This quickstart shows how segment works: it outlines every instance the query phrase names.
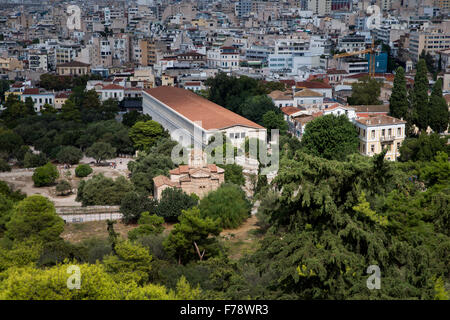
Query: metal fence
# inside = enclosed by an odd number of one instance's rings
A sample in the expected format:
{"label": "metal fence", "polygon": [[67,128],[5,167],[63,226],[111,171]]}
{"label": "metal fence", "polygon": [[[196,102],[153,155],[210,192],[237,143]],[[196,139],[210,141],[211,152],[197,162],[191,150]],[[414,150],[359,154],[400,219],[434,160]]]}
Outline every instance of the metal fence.
{"label": "metal fence", "polygon": [[122,219],[123,215],[119,212],[119,206],[89,206],[85,207],[69,206],[60,206],[55,208],[58,215],[67,223],[75,223],[93,221],[100,221],[109,219],[112,220],[117,220]]}

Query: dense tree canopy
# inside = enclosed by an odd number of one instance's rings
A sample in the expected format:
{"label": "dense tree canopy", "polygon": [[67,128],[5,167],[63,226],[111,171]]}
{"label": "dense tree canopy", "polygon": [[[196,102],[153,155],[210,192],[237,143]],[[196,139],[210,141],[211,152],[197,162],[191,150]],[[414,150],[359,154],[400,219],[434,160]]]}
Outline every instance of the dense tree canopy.
{"label": "dense tree canopy", "polygon": [[383,102],[379,100],[381,89],[382,83],[375,79],[368,77],[364,77],[357,82],[352,84],[352,95],[348,99],[348,103],[351,105],[377,105]]}
{"label": "dense tree canopy", "polygon": [[217,222],[218,225],[223,228],[236,228],[244,222],[249,217],[251,205],[246,198],[244,191],[238,186],[231,184],[224,184],[216,190],[211,192],[200,201],[199,207],[202,217],[207,217],[212,219]]}
{"label": "dense tree canopy", "polygon": [[324,115],[313,120],[306,125],[305,132],[302,138],[301,144],[305,151],[313,155],[322,157],[328,159],[334,159],[343,160],[348,155],[358,151],[359,141],[357,132],[355,128],[345,115],[338,116],[330,115]]}

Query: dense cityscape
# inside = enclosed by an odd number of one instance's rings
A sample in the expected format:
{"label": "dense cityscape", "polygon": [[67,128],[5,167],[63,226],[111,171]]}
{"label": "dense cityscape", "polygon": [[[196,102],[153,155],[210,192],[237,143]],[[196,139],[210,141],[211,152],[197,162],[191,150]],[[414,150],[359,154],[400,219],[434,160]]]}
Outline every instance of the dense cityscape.
{"label": "dense cityscape", "polygon": [[[450,300],[450,142],[448,133],[450,116],[450,0],[112,0],[90,1],[40,0],[0,0],[0,300],[411,300]],[[255,309],[236,309],[237,314],[270,314],[266,305],[254,305]],[[201,315],[204,310],[186,307],[179,314]]]}

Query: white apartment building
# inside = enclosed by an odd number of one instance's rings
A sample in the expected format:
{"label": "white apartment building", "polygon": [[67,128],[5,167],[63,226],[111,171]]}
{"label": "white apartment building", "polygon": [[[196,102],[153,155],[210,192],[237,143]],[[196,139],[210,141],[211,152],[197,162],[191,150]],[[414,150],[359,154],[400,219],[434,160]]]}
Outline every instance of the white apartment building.
{"label": "white apartment building", "polygon": [[233,47],[224,46],[219,48],[214,48],[207,51],[207,63],[209,67],[213,68],[217,68],[225,72],[230,72],[233,70],[239,70],[239,52]]}
{"label": "white apartment building", "polygon": [[47,54],[40,53],[36,53],[34,54],[30,54],[28,55],[29,69],[32,70],[39,70],[48,71],[48,58]]}
{"label": "white apartment building", "polygon": [[332,0],[307,0],[307,9],[317,15],[322,16],[327,15],[331,13],[331,6]]}

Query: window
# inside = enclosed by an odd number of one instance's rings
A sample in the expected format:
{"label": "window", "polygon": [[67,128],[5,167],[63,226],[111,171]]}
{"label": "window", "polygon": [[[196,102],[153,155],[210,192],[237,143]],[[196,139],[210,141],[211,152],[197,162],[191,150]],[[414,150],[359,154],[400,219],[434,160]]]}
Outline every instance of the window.
{"label": "window", "polygon": [[372,130],[371,133],[371,138],[374,139],[375,137],[375,130]]}
{"label": "window", "polygon": [[382,135],[384,138],[385,134],[385,129],[382,129]]}
{"label": "window", "polygon": [[234,137],[234,133],[230,133],[229,135],[230,139],[233,139]]}
{"label": "window", "polygon": [[241,138],[245,138],[246,134],[247,133],[243,132],[241,134]]}
{"label": "window", "polygon": [[401,136],[401,128],[400,126],[397,130],[397,135],[400,136]]}
{"label": "window", "polygon": [[372,144],[371,147],[371,152],[374,153],[375,151],[375,145]]}
{"label": "window", "polygon": [[392,134],[392,130],[390,129],[388,129],[388,136],[391,136]]}

